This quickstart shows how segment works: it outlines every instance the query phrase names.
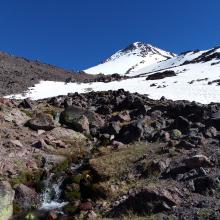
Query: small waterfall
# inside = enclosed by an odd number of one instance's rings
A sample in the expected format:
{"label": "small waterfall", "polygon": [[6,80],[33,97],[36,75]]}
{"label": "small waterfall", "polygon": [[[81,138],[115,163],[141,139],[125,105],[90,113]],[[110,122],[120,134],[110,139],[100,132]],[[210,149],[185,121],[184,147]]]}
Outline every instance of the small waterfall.
{"label": "small waterfall", "polygon": [[45,189],[43,193],[42,194],[42,205],[40,209],[49,210],[60,209],[67,204],[69,203],[67,202],[61,201],[60,198],[61,192],[61,188],[60,188],[62,184],[64,178],[63,177],[57,178],[59,179],[55,182],[57,183],[51,183],[53,176],[52,174],[48,180],[47,179],[48,184],[47,184]]}
{"label": "small waterfall", "polygon": [[[64,176],[63,173],[61,173],[59,178],[55,181],[54,180],[54,175],[52,172],[49,177],[45,181],[45,188],[41,196],[42,200],[42,205],[40,209],[43,210],[58,210],[68,204],[68,202],[62,201],[60,198],[62,192],[61,187],[62,184],[64,180]],[[83,162],[82,160],[79,164],[72,164],[69,169],[72,171],[76,171],[77,170],[82,166]]]}

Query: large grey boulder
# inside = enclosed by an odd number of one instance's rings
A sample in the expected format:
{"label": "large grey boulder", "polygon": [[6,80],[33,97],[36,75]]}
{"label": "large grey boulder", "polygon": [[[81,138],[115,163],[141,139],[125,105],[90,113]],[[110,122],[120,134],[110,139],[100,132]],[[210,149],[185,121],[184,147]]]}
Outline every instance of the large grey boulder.
{"label": "large grey boulder", "polygon": [[55,129],[55,124],[53,119],[51,115],[42,113],[37,114],[34,118],[33,118],[27,122],[27,126],[32,129],[37,131],[38,130],[42,130],[49,131],[53,129],[54,127]]}
{"label": "large grey boulder", "polygon": [[8,182],[4,181],[2,182],[0,182],[0,220],[8,220],[12,217],[13,211],[13,205],[14,195],[14,191],[11,187],[11,186]]}
{"label": "large grey boulder", "polygon": [[25,210],[29,210],[34,207],[39,207],[40,205],[40,198],[36,191],[35,190],[30,188],[23,184],[18,184],[14,186],[15,192],[15,202],[21,207]]}
{"label": "large grey boulder", "polygon": [[89,128],[95,127],[99,129],[100,128],[104,126],[104,120],[96,113],[92,111],[76,106],[70,106],[63,111],[60,116],[60,123],[63,124],[64,124],[76,131],[88,133],[89,132]]}

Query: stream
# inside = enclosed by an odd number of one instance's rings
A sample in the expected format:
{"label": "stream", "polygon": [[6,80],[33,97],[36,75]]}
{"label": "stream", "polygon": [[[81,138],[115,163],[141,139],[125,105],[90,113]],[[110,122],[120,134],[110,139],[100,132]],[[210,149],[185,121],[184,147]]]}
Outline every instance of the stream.
{"label": "stream", "polygon": [[[42,200],[42,205],[39,210],[48,210],[46,211],[55,210],[59,210],[63,207],[68,204],[68,202],[62,201],[60,197],[62,192],[61,187],[64,180],[64,173],[61,173],[57,180],[54,183],[53,179],[54,175],[52,172],[47,180],[46,178],[45,184],[45,188],[41,196]],[[74,163],[67,169],[70,169],[72,171],[76,171],[83,165],[83,161],[80,161],[78,164]]]}
{"label": "stream", "polygon": [[[41,198],[41,205],[42,206],[37,209],[30,212],[24,214],[16,219],[20,220],[29,219],[45,219],[45,214],[52,210],[54,210],[58,213],[62,214],[62,208],[69,203],[61,199],[63,181],[65,180],[65,171],[64,171],[60,173],[59,174],[58,178],[54,173],[50,173],[49,177],[43,181],[44,187],[44,189],[40,196]],[[72,163],[67,169],[72,171],[76,171],[82,167],[84,163],[83,159],[82,161],[79,161],[79,163]]]}

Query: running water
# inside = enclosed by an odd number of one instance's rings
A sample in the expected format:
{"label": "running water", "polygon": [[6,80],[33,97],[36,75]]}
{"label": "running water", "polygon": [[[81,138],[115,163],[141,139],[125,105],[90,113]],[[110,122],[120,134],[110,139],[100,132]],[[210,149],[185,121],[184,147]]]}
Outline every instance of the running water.
{"label": "running water", "polygon": [[60,200],[60,196],[62,191],[61,190],[61,186],[63,182],[64,178],[62,177],[59,178],[56,183],[52,183],[50,182],[53,176],[52,174],[48,181],[47,181],[48,183],[43,193],[42,194],[42,205],[40,209],[49,210],[61,209],[63,207],[69,203],[64,201]]}
{"label": "running water", "polygon": [[[59,210],[63,207],[69,203],[64,201],[60,199],[62,191],[61,187],[64,180],[64,178],[63,173],[61,173],[59,178],[55,181],[53,179],[54,175],[53,172],[45,182],[45,189],[42,194],[41,199],[42,197],[42,205],[40,209],[41,210]],[[82,165],[83,163],[82,161],[78,164],[72,164],[70,168],[70,170],[75,171],[79,169]]]}

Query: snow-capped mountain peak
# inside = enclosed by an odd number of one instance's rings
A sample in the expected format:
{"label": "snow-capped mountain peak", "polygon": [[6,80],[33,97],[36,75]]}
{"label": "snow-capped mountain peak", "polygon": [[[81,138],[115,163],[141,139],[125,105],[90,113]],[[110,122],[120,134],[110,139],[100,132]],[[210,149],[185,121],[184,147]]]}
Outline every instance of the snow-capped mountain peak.
{"label": "snow-capped mountain peak", "polygon": [[116,73],[124,75],[125,74],[129,74],[136,71],[144,66],[150,65],[167,59],[171,58],[175,56],[175,54],[168,52],[165,51],[151,45],[152,44],[147,44],[140,42],[134,42],[125,48],[118,51],[111,56],[103,62],[100,64],[94,67],[85,70],[86,73],[95,74],[103,73],[104,74],[111,74]]}

